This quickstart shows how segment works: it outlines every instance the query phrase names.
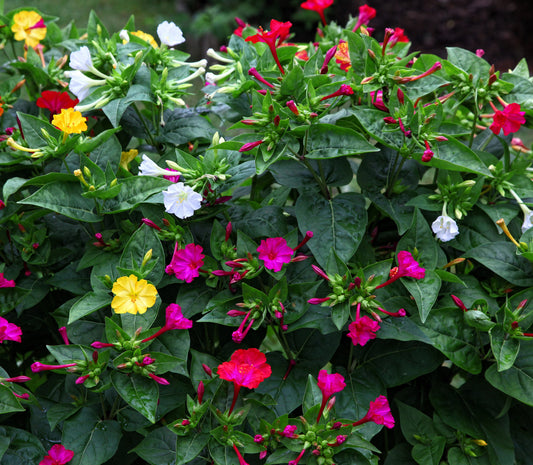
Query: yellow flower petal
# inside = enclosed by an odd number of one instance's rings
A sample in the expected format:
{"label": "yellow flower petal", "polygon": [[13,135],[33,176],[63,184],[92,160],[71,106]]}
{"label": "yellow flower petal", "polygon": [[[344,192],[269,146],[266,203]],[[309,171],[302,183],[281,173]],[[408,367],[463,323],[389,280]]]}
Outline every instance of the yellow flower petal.
{"label": "yellow flower petal", "polygon": [[72,108],[62,109],[60,114],[55,114],[51,123],[62,131],[67,134],[80,133],[87,130],[86,118],[82,116],[81,112],[77,111]]}
{"label": "yellow flower petal", "polygon": [[128,277],[123,276],[117,279],[113,284],[112,291],[115,295],[110,305],[117,314],[129,313],[136,314],[142,314],[155,304],[157,295],[157,290],[154,285],[150,284],[144,279],[138,280],[136,276],[132,274]]}

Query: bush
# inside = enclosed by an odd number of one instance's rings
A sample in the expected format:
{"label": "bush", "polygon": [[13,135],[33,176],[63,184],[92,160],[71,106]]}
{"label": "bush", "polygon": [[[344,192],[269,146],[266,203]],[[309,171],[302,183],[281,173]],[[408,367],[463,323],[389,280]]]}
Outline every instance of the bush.
{"label": "bush", "polygon": [[[120,32],[110,33],[94,13],[85,28],[55,26],[55,19],[33,9],[19,9],[2,16],[3,61],[0,170],[2,184],[0,289],[2,357],[0,455],[4,464],[269,464],[403,464],[440,465],[529,463],[533,371],[532,318],[527,304],[533,291],[531,149],[512,135],[531,121],[533,86],[525,59],[512,71],[501,74],[477,53],[450,47],[446,59],[410,51],[404,30],[385,29],[381,43],[366,28],[376,11],[364,4],[344,28],[324,20],[325,2],[307,0],[302,6],[320,14],[322,24],[313,43],[290,44],[290,22],[271,21],[268,30],[242,23],[221,51],[208,50],[209,73],[206,59],[194,63],[178,48],[185,39],[175,23],[161,22],[155,38],[136,29],[132,17]],[[206,86],[188,95],[205,74]]]}

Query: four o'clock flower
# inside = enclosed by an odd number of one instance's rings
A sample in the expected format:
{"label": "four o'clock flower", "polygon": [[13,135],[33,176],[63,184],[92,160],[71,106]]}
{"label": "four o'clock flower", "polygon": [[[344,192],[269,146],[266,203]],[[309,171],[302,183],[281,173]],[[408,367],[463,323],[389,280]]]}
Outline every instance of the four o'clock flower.
{"label": "four o'clock flower", "polygon": [[74,456],[74,451],[66,449],[63,445],[59,444],[54,444],[48,452],[48,453],[39,463],[39,465],[64,465],[71,461]]}
{"label": "four o'clock flower", "polygon": [[0,273],[0,288],[2,288],[15,287],[16,285],[14,280],[9,280],[5,278],[3,273]]}
{"label": "four o'clock flower", "polygon": [[170,330],[179,329],[190,329],[193,324],[192,320],[185,318],[182,313],[181,307],[177,304],[173,303],[166,307],[166,319],[165,324],[162,328],[152,335],[142,340],[141,342],[147,342],[159,336],[165,332]]}
{"label": "four o'clock flower", "polygon": [[43,371],[55,370],[60,369],[69,368],[77,366],[77,363],[64,364],[60,365],[53,365],[43,364],[39,362],[34,362],[31,366],[31,370],[35,373]]}
{"label": "four o'clock flower", "polygon": [[164,21],[158,25],[157,30],[157,34],[162,44],[172,47],[185,42],[185,39],[181,30],[175,23],[166,21]]}
{"label": "four o'clock flower", "polygon": [[290,22],[280,22],[274,19],[272,19],[270,23],[270,31],[264,31],[260,26],[258,34],[246,37],[246,41],[253,42],[251,43],[263,42],[267,44],[278,67],[282,74],[285,74],[284,70],[279,60],[277,53],[277,47],[288,37],[290,28],[293,24]]}
{"label": "four o'clock flower", "polygon": [[359,7],[359,14],[357,22],[352,31],[355,32],[359,27],[363,25],[367,25],[371,19],[373,19],[376,15],[376,10],[373,8],[365,4]]}
{"label": "four o'clock flower", "polygon": [[320,370],[318,377],[318,382],[317,384],[322,393],[322,400],[320,409],[317,418],[317,423],[318,423],[322,415],[324,409],[329,398],[335,393],[342,391],[346,385],[344,381],[344,377],[339,374],[328,374],[326,370]]}
{"label": "four o'clock flower", "polygon": [[533,212],[527,207],[523,201],[516,193],[513,189],[509,189],[509,191],[513,196],[517,202],[524,215],[524,220],[521,228],[522,234],[533,226]]}
{"label": "four o'clock flower", "polygon": [[384,396],[379,396],[375,401],[371,401],[369,409],[366,415],[360,420],[352,424],[352,426],[357,426],[369,422],[374,422],[374,423],[386,426],[388,428],[394,428],[395,421],[391,413],[389,404],[387,398]]}
{"label": "four o'clock flower", "polygon": [[491,102],[490,104],[495,112],[493,115],[493,122],[490,127],[490,129],[496,136],[503,130],[504,137],[519,130],[522,124],[525,124],[525,111],[520,111],[520,105],[516,103],[507,104],[502,100],[499,102],[506,105],[503,111],[497,110],[495,106]]}
{"label": "four o'clock flower", "polygon": [[71,53],[70,58],[69,64],[72,69],[87,72],[91,72],[101,78],[106,79],[109,77],[95,68],[94,66],[89,48],[87,46],[83,46],[78,50]]}
{"label": "four o'clock flower", "polygon": [[242,153],[242,152],[246,152],[252,150],[256,147],[260,145],[265,141],[263,140],[259,140],[257,141],[252,142],[248,143],[245,143],[238,151]]}
{"label": "four o'clock flower", "polygon": [[459,234],[459,230],[457,224],[454,219],[448,216],[446,212],[446,205],[445,203],[441,216],[437,217],[431,226],[432,230],[435,234],[437,239],[441,240],[442,242],[446,242],[452,240]]}
{"label": "four o'clock flower", "polygon": [[70,77],[69,90],[82,102],[87,96],[91,94],[95,87],[103,86],[106,82],[105,78],[96,80],[88,77],[78,70],[64,72],[69,79]]}
{"label": "four o'clock flower", "polygon": [[204,264],[203,260],[205,256],[203,253],[203,249],[200,245],[188,244],[184,248],[180,249],[178,243],[176,243],[174,253],[170,263],[165,269],[166,274],[174,274],[177,278],[189,283],[193,281],[193,279],[199,276],[199,270]]}
{"label": "four o'clock flower", "polygon": [[22,331],[21,328],[14,324],[9,322],[4,318],[0,316],[0,343],[9,340],[17,342],[21,342]]}
{"label": "four o'clock flower", "polygon": [[325,26],[327,25],[324,13],[324,10],[329,7],[333,4],[333,0],[307,0],[300,4],[301,8],[317,12],[320,16],[323,25]]}
{"label": "four o'clock flower", "polygon": [[320,100],[322,101],[327,99],[334,98],[340,96],[345,96],[352,95],[354,92],[351,86],[347,84],[342,84],[339,89],[335,92],[326,96],[322,97]]}
{"label": "four o'clock flower", "polygon": [[357,303],[356,317],[354,321],[350,323],[348,328],[349,332],[347,336],[351,338],[354,345],[359,345],[363,346],[370,340],[375,339],[376,333],[380,328],[378,322],[365,315],[360,318],[360,310],[361,304]]}
{"label": "four o'clock flower", "polygon": [[421,160],[423,162],[428,162],[433,158],[434,154],[434,152],[432,151],[428,141],[426,139],[425,141],[425,146],[426,148],[424,152],[423,153]]}
{"label": "four o'clock flower", "polygon": [[415,279],[423,279],[425,276],[425,271],[413,257],[411,253],[407,251],[400,251],[397,256],[398,263],[398,267],[391,269],[391,276],[387,281],[377,286],[376,290],[390,284],[398,279],[402,277],[411,277]]}
{"label": "four o'clock flower", "polygon": [[178,218],[183,219],[187,218],[193,215],[195,210],[199,209],[201,206],[202,196],[196,192],[190,187],[181,182],[178,182],[168,187],[168,189],[163,192],[164,203],[166,212],[176,215]]}
{"label": "four o'clock flower", "polygon": [[139,176],[147,176],[158,177],[156,176],[171,177],[178,176],[182,174],[177,171],[162,168],[153,161],[147,155],[143,154],[141,163],[139,166]]}
{"label": "four o'clock flower", "polygon": [[259,252],[259,259],[264,261],[264,267],[278,273],[282,268],[284,263],[290,263],[293,253],[294,255],[294,250],[288,246],[286,240],[281,237],[263,239],[256,251]]}

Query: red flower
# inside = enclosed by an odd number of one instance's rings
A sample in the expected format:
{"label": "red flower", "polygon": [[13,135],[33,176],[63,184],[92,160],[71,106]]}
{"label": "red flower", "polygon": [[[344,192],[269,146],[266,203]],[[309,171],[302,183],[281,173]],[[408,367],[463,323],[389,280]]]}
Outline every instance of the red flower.
{"label": "red flower", "polygon": [[426,139],[425,141],[425,145],[426,149],[423,153],[421,160],[423,162],[428,162],[433,158],[434,154],[434,152],[432,151],[428,141]]}
{"label": "red flower", "polygon": [[498,135],[502,129],[505,136],[517,131],[520,129],[521,125],[525,123],[525,111],[520,111],[520,105],[516,103],[511,103],[505,107],[503,111],[496,110],[493,117],[493,122],[490,127],[491,131],[496,135]]}
{"label": "red flower", "polygon": [[15,280],[9,280],[5,278],[3,273],[0,273],[0,288],[2,288],[15,287],[16,285],[14,281]]}
{"label": "red flower", "polygon": [[359,13],[358,20],[356,24],[353,29],[353,33],[354,32],[362,25],[367,25],[371,19],[373,19],[376,15],[376,10],[373,8],[365,4],[359,7]]}
{"label": "red flower", "polygon": [[219,365],[217,371],[220,378],[234,383],[234,395],[232,404],[230,408],[230,414],[235,404],[240,388],[244,387],[252,389],[257,388],[262,381],[270,376],[272,372],[270,366],[266,362],[266,356],[257,349],[251,348],[246,350],[240,349],[234,352],[229,362],[225,362]]}
{"label": "red flower", "polygon": [[51,115],[60,114],[62,109],[66,109],[75,107],[79,102],[78,98],[72,99],[67,92],[49,91],[42,91],[41,96],[37,99],[36,103],[38,107],[47,109],[50,111]]}
{"label": "red flower", "polygon": [[327,23],[325,19],[324,10],[329,7],[333,4],[333,0],[307,0],[301,4],[301,8],[317,12],[320,16],[322,22],[325,27]]}
{"label": "red flower", "polygon": [[62,444],[54,444],[48,453],[38,465],[63,465],[71,461],[74,455],[74,452],[65,448]]}
{"label": "red flower", "polygon": [[174,253],[170,263],[164,271],[168,274],[174,274],[178,279],[183,280],[187,283],[192,282],[194,278],[198,277],[200,268],[204,265],[203,258],[206,256],[202,254],[203,249],[201,246],[193,244],[187,244],[185,248],[181,249],[178,249],[178,243],[176,243]]}
{"label": "red flower", "polygon": [[261,27],[257,34],[247,37],[245,41],[251,41],[252,43],[263,42],[267,44],[271,52],[276,63],[282,74],[284,74],[284,70],[279,61],[277,54],[276,48],[288,37],[290,28],[293,24],[290,22],[280,22],[274,19],[272,19],[270,23],[270,31],[264,31]]}
{"label": "red flower", "polygon": [[335,92],[326,96],[322,97],[320,100],[322,101],[327,99],[334,98],[339,96],[343,96],[352,95],[354,92],[351,86],[347,84],[342,84],[339,89]]}
{"label": "red flower", "polygon": [[21,328],[14,324],[10,323],[4,318],[0,316],[0,343],[4,341],[9,340],[19,342],[21,342],[21,337],[22,333]]}
{"label": "red flower", "polygon": [[397,27],[396,27],[388,43],[388,44],[391,48],[399,42],[409,42],[409,41],[408,37],[404,34],[404,29]]}
{"label": "red flower", "polygon": [[259,259],[263,260],[266,268],[278,272],[281,270],[284,263],[289,263],[295,251],[288,246],[285,239],[281,237],[277,237],[275,238],[269,238],[265,240],[262,240],[257,250],[259,253]]}
{"label": "red flower", "polygon": [[384,396],[379,396],[375,401],[371,401],[369,409],[367,413],[364,418],[352,424],[355,426],[371,421],[377,424],[385,425],[388,428],[394,428],[395,421],[391,413],[389,404],[387,398]]}

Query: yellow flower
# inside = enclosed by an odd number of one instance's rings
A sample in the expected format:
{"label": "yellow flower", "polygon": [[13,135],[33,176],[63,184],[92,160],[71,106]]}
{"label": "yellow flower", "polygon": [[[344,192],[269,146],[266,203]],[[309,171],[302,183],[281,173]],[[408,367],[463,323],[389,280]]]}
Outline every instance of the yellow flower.
{"label": "yellow flower", "polygon": [[77,111],[72,108],[68,108],[66,109],[62,109],[60,114],[55,114],[51,123],[66,134],[79,133],[87,130],[86,118],[82,116],[81,112]]}
{"label": "yellow flower", "polygon": [[115,295],[111,303],[111,306],[117,314],[129,313],[136,314],[142,314],[146,312],[147,308],[151,307],[155,304],[157,293],[156,287],[149,283],[144,279],[138,280],[136,276],[132,274],[128,277],[124,276],[117,279],[113,284],[112,291]]}
{"label": "yellow flower", "polygon": [[128,167],[130,162],[138,155],[138,150],[136,149],[130,149],[129,151],[125,152],[121,152],[120,166],[127,171],[128,171]]}
{"label": "yellow flower", "polygon": [[135,32],[131,32],[131,34],[137,37],[138,37],[148,43],[154,48],[158,48],[158,45],[153,36],[140,30],[139,30]]}
{"label": "yellow flower", "polygon": [[47,30],[42,18],[37,12],[24,10],[17,13],[13,16],[13,21],[14,23],[11,28],[15,35],[14,36],[15,40],[20,41],[25,41],[25,45],[29,47],[34,47],[38,45],[40,41],[45,38]]}

